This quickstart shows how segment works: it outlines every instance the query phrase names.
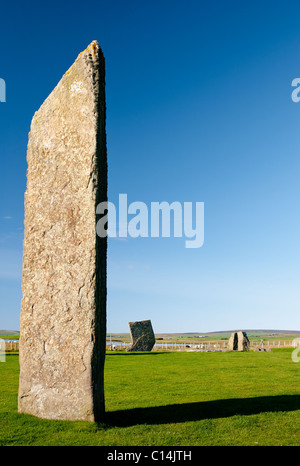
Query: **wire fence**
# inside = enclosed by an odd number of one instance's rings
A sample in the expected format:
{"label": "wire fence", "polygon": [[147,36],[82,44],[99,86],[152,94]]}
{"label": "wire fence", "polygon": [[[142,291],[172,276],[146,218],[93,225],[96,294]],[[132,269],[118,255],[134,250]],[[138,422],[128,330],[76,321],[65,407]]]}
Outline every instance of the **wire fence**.
{"label": "wire fence", "polygon": [[19,341],[17,340],[12,340],[0,339],[0,351],[1,353],[12,352],[18,352],[19,350]]}
{"label": "wire fence", "polygon": [[[156,343],[153,348],[154,351],[189,351],[193,350],[198,351],[226,351],[228,348],[228,341],[209,341],[211,342],[195,343],[176,343],[168,342]],[[276,348],[293,348],[300,347],[300,337],[293,340],[286,340],[254,341],[250,341],[250,349],[261,348],[269,349]],[[0,339],[0,353],[19,352],[19,340],[10,340]],[[118,342],[116,343],[112,341],[106,344],[106,350],[124,350],[128,347],[129,343],[125,342]]]}
{"label": "wire fence", "polygon": [[[153,348],[153,351],[205,351],[212,351],[216,352],[228,350],[228,341],[213,341],[211,342],[205,342],[197,344],[193,343],[172,343],[168,342],[164,343],[156,343]],[[269,349],[276,348],[293,348],[300,347],[300,337],[293,340],[288,340],[250,341],[250,349],[261,348]],[[106,345],[106,350],[126,350],[129,343],[122,342],[114,343],[113,341]]]}

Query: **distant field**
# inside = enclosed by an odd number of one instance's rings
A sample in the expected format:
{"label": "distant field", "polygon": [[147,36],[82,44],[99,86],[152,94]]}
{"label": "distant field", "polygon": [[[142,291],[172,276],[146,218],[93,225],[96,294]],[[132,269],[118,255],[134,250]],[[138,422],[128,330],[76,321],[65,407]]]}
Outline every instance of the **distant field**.
{"label": "distant field", "polygon": [[[206,342],[220,343],[225,342],[230,338],[232,331],[219,331],[221,332],[199,333],[185,333],[181,334],[177,333],[169,333],[155,334],[157,343],[177,343],[200,344]],[[300,337],[300,331],[270,330],[257,330],[245,330],[250,341],[251,342],[261,342],[261,340],[265,343],[270,342],[270,346],[274,342],[282,341],[291,342],[295,339]],[[130,342],[130,333],[124,333],[122,334],[108,334],[107,340],[117,341]]]}
{"label": "distant field", "polygon": [[[156,334],[157,342],[192,343],[198,344],[202,342],[220,342],[228,340],[231,335],[232,331],[220,331],[222,332],[198,333],[185,333],[181,334],[177,333],[172,333]],[[246,330],[249,340],[253,342],[259,342],[262,340],[265,342],[269,341],[271,342],[280,340],[283,341],[289,341],[300,337],[300,331],[268,330]],[[129,333],[123,333],[117,334],[113,333],[111,334],[107,334],[107,340],[117,341],[130,342],[131,340]],[[4,330],[0,330],[0,338],[5,339],[19,339],[20,331]]]}
{"label": "distant field", "polygon": [[19,340],[19,335],[16,335],[9,334],[5,335],[2,335],[1,334],[0,339],[4,339],[2,340],[6,339],[6,340],[10,339]]}
{"label": "distant field", "polygon": [[19,338],[20,331],[6,330],[0,330],[0,338],[11,337],[15,338]]}
{"label": "distant field", "polygon": [[18,365],[18,355],[6,354],[6,363],[0,363],[1,388],[0,395],[0,445],[99,445],[120,446],[124,445],[179,446],[206,445],[300,445],[300,364],[292,361],[292,349],[275,349],[273,353],[237,352],[211,353],[162,352],[148,353],[108,353],[106,358],[105,377],[107,416],[104,424],[43,420],[27,415],[17,413]]}

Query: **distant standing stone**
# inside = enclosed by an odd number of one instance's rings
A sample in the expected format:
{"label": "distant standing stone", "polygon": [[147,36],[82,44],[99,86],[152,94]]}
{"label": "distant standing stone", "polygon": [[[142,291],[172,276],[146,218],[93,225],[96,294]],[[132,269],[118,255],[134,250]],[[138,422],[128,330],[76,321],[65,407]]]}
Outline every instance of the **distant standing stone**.
{"label": "distant standing stone", "polygon": [[240,351],[249,351],[250,347],[250,342],[247,336],[246,332],[240,331],[237,333],[238,337],[238,346],[237,350]]}
{"label": "distant standing stone", "polygon": [[150,320],[143,320],[145,321],[129,322],[129,327],[132,341],[130,345],[127,349],[127,351],[151,351],[155,343],[155,336],[153,330],[152,325]]}
{"label": "distant standing stone", "polygon": [[240,331],[238,332],[233,332],[230,337],[228,343],[228,350],[235,351],[249,351],[250,347],[250,343],[248,338],[246,332]]}
{"label": "distant standing stone", "polygon": [[230,337],[228,341],[228,350],[233,351],[237,350],[238,341],[237,338],[237,332],[233,332]]}
{"label": "distant standing stone", "polygon": [[96,204],[107,200],[107,168],[105,118],[105,61],[99,45],[95,40],[83,51],[33,117],[29,137],[27,159],[28,163],[27,180],[27,190],[25,194],[25,239],[24,237],[20,346],[20,371],[18,405],[19,411],[44,418],[53,419],[98,421],[104,417],[104,391],[103,376],[106,340],[106,240],[96,235]]}

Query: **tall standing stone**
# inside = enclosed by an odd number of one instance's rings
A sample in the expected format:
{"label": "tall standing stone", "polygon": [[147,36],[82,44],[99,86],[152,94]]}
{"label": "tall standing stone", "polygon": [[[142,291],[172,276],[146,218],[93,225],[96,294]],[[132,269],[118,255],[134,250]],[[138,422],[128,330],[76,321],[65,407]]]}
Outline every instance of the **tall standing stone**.
{"label": "tall standing stone", "polygon": [[96,235],[96,204],[107,200],[107,166],[105,120],[105,61],[98,43],[94,41],[80,55],[33,117],[29,137],[27,158],[28,166],[25,199],[25,235],[24,239],[20,345],[20,372],[18,405],[19,411],[48,419],[83,420],[95,421],[101,420],[104,413],[104,393],[103,376],[106,340],[106,239]]}

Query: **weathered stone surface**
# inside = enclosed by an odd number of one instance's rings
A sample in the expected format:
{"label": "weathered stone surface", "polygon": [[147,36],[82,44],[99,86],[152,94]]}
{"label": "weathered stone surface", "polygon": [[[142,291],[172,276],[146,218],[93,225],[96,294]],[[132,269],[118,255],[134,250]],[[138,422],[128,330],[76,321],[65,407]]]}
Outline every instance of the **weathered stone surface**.
{"label": "weathered stone surface", "polygon": [[238,341],[237,338],[237,332],[233,332],[231,335],[231,336],[228,341],[228,350],[233,351],[237,350]]}
{"label": "weathered stone surface", "polygon": [[231,336],[228,341],[228,350],[235,351],[248,351],[250,348],[250,343],[248,338],[246,332],[238,331],[240,332],[233,332]]}
{"label": "weathered stone surface", "polygon": [[127,349],[127,351],[151,351],[155,343],[155,336],[153,330],[152,325],[150,320],[144,320],[146,321],[129,322],[129,327],[132,341],[131,345]]}
{"label": "weathered stone surface", "polygon": [[98,43],[94,41],[77,59],[33,117],[29,137],[27,158],[28,166],[25,199],[25,235],[24,239],[20,347],[20,372],[18,406],[19,411],[44,418],[74,420],[101,420],[104,410],[104,398],[103,377],[106,337],[106,239],[96,236],[96,204],[107,199],[107,169],[105,119],[105,64],[103,55]]}
{"label": "weathered stone surface", "polygon": [[246,332],[240,331],[237,334],[238,342],[238,346],[237,350],[240,351],[249,351],[250,347],[250,343],[248,338]]}

